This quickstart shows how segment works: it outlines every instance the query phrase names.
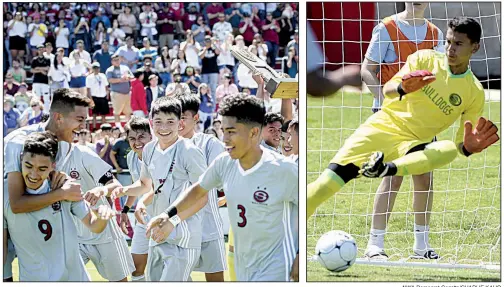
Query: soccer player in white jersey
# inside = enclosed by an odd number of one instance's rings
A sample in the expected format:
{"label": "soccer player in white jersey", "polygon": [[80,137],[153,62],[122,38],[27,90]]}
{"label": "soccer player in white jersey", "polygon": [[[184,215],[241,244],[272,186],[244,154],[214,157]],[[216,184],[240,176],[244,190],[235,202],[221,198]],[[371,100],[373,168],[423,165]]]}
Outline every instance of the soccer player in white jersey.
{"label": "soccer player in white jersey", "polygon": [[[151,189],[149,192],[141,196],[136,204],[135,215],[137,218],[137,223],[134,228],[133,237],[131,243],[131,252],[135,266],[135,270],[132,274],[132,281],[145,281],[144,271],[147,264],[147,259],[149,247],[149,240],[145,235],[146,227],[145,229],[144,218],[148,214],[152,214],[152,200],[155,192]],[[143,155],[143,150],[146,144],[152,140],[152,136],[149,121],[145,118],[133,116],[128,122],[126,131],[127,135],[127,139],[132,149],[127,156],[127,163],[129,171],[132,177],[133,182],[137,181],[140,177]],[[121,214],[121,226],[124,231],[125,225],[129,220],[127,214],[136,201],[137,196],[128,196]]]}
{"label": "soccer player in white jersey", "polygon": [[[80,184],[70,181],[66,181],[66,175],[55,172],[50,177],[52,192],[44,194],[34,195],[29,195],[25,193],[26,187],[21,171],[21,156],[26,136],[34,132],[38,132],[47,130],[55,133],[59,141],[58,153],[56,159],[56,170],[59,170],[70,148],[70,143],[73,139],[74,132],[84,128],[87,111],[90,100],[85,96],[62,89],[59,92],[55,91],[53,98],[53,102],[58,103],[58,109],[50,112],[50,117],[47,122],[28,126],[18,129],[14,131],[4,138],[4,179],[4,183],[7,187],[8,195],[5,199],[9,199],[12,212],[17,213],[23,213],[36,211],[51,205],[56,202],[65,200],[72,201],[78,201],[82,200]],[[4,276],[12,273],[12,262],[15,256],[12,249],[9,249],[8,261],[4,265]]]}
{"label": "soccer player in white jersey", "polygon": [[[224,272],[227,268],[224,235],[222,218],[219,213],[217,189],[212,189],[208,195],[208,204],[203,208],[202,231],[202,238],[201,255],[195,271],[205,272],[206,282],[224,282]],[[205,156],[207,164],[210,165],[216,157],[225,151],[223,143],[213,136],[208,134],[194,132],[199,119],[198,113],[200,102],[199,98],[195,95],[187,94],[179,94],[175,97],[181,101],[182,109],[182,129],[178,133],[183,137],[189,139],[198,147],[202,150]]]}
{"label": "soccer player in white jersey", "polygon": [[[85,265],[80,255],[74,218],[80,220],[85,227],[96,233],[102,232],[106,227],[110,219],[114,217],[115,213],[110,207],[101,206],[96,210],[90,209],[83,200],[73,202],[64,200],[55,202],[51,205],[35,211],[26,213],[13,213],[8,198],[4,203],[4,228],[7,227],[17,252],[19,263],[19,281],[90,281],[90,276],[86,270]],[[22,159],[22,174],[26,187],[26,193],[31,195],[51,193],[49,175],[54,169],[56,165],[56,155],[58,151],[58,143],[55,135],[50,132],[42,132],[29,134],[25,140]],[[4,253],[7,244],[4,240]]]}
{"label": "soccer player in white jersey", "polygon": [[223,117],[224,143],[227,151],[215,159],[197,183],[193,185],[163,213],[150,220],[147,231],[156,242],[161,242],[169,236],[173,236],[172,231],[183,223],[195,212],[193,206],[207,195],[208,191],[219,186],[223,186],[226,196],[230,221],[234,235],[235,245],[235,268],[237,281],[286,281],[298,279],[298,272],[296,251],[298,247],[298,169],[296,164],[288,158],[260,146],[262,126],[264,122],[265,110],[261,101],[252,96],[238,94],[224,98],[219,112]]}
{"label": "soccer player in white jersey", "polygon": [[[190,184],[195,183],[207,167],[206,160],[201,150],[189,140],[181,138],[178,133],[180,128],[181,108],[180,101],[170,97],[160,97],[153,103],[150,116],[153,130],[156,139],[145,146],[142,155],[142,164],[140,178],[130,186],[116,188],[113,193],[112,197],[121,196],[139,196],[148,192],[153,185],[154,193],[152,215],[158,215],[168,208]],[[202,234],[202,226],[201,215],[195,212],[203,207],[207,202],[206,196],[192,206],[193,214],[184,223],[180,224],[170,238],[160,241],[150,241],[147,266],[146,281],[191,281],[190,275],[200,257]]]}
{"label": "soccer player in white jersey", "polygon": [[[67,143],[73,142],[73,134],[82,129],[85,123],[89,101],[87,97],[66,89],[59,89],[54,92],[50,110],[50,117],[48,122],[30,126],[17,130],[6,138],[5,151],[5,169],[8,179],[9,196],[13,212],[31,212],[52,204],[57,201],[68,199],[77,201],[82,199],[80,182],[82,186],[82,191],[87,191],[84,197],[92,206],[106,204],[104,196],[120,184],[113,177],[110,172],[110,166],[99,160],[89,148],[81,146],[72,146]],[[19,185],[24,186],[24,182],[16,184],[21,168],[20,157],[24,143],[24,136],[33,132],[48,130],[56,134],[60,146],[56,163],[56,169],[66,171],[74,180],[65,183],[62,192],[66,198],[60,199],[56,196],[51,197],[46,194],[28,197],[24,194],[19,198]],[[125,281],[127,276],[133,271],[133,263],[127,248],[127,244],[121,236],[116,223],[112,221],[103,234],[98,235],[90,233],[82,226],[80,222],[76,221],[81,252],[85,261],[91,259],[102,276],[111,281]],[[25,205],[16,206],[13,202],[13,196],[24,201]],[[78,185],[77,194],[73,190],[73,185]],[[55,191],[50,193],[58,194],[60,190],[52,187]],[[116,257],[122,258],[121,264],[117,263]],[[104,243],[111,243],[106,245],[95,246]]]}

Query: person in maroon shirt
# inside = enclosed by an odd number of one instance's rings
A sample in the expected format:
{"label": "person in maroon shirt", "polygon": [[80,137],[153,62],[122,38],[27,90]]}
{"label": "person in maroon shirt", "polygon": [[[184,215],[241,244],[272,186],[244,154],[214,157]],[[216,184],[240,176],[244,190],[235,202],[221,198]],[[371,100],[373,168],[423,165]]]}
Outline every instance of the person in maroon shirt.
{"label": "person in maroon shirt", "polygon": [[53,3],[47,3],[48,9],[46,12],[46,15],[49,20],[51,23],[55,23],[58,11],[53,9],[52,4]]}
{"label": "person in maroon shirt", "polygon": [[224,13],[224,6],[223,8],[222,4],[216,3],[212,3],[212,4],[207,6],[206,8],[206,12],[209,20],[208,26],[209,24],[210,29],[212,29],[214,24],[217,22],[218,22],[218,14],[220,13]]}
{"label": "person in maroon shirt", "polygon": [[262,34],[264,40],[268,48],[269,64],[274,67],[279,47],[279,38],[278,34],[281,30],[281,29],[276,20],[273,18],[272,13],[267,13],[266,18],[261,24]]}
{"label": "person in maroon shirt", "polygon": [[197,8],[193,3],[189,4],[189,11],[183,15],[183,23],[184,31],[189,30],[191,30],[193,24],[196,24],[196,22],[200,14],[197,10]]}
{"label": "person in maroon shirt", "polygon": [[14,96],[17,92],[19,88],[19,85],[15,83],[14,84],[13,75],[9,73],[6,76],[6,81],[4,84],[4,92],[7,96],[8,95]]}
{"label": "person in maroon shirt", "polygon": [[248,13],[244,13],[242,21],[239,26],[239,31],[243,37],[246,46],[250,46],[253,40],[255,34],[259,32],[259,30],[256,26],[252,20],[252,19]]}
{"label": "person in maroon shirt", "polygon": [[175,31],[175,27],[176,21],[174,21],[174,15],[167,3],[163,8],[163,9],[158,11],[157,14],[158,18],[157,23],[160,27],[159,32],[159,47],[163,47],[167,46],[171,49],[173,47],[173,43]]}

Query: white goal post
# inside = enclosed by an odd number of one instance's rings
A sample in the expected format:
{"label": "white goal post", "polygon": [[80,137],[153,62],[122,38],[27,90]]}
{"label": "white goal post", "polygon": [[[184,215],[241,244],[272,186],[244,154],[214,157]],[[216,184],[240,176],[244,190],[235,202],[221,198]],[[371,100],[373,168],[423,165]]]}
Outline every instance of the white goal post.
{"label": "white goal post", "polygon": [[[307,244],[309,260],[315,260],[315,244],[322,234],[331,230],[342,230],[349,233],[356,239],[358,248],[358,264],[439,268],[462,268],[500,270],[501,252],[501,181],[500,142],[481,153],[468,159],[460,156],[450,165],[434,171],[434,200],[430,223],[430,244],[442,258],[431,261],[412,259],[414,211],[412,206],[413,188],[411,177],[405,177],[388,224],[385,239],[385,246],[389,261],[369,261],[363,257],[370,231],[375,193],[381,180],[361,178],[349,182],[340,192],[320,206],[307,223]],[[404,3],[310,2],[307,6],[307,21],[317,35],[326,59],[323,65],[323,72],[353,64],[360,65],[363,59],[371,37],[371,30],[382,18],[404,11]],[[312,182],[320,175],[349,135],[372,114],[371,109],[373,97],[369,90],[358,91],[351,89],[344,89],[336,95],[322,99],[308,98],[308,123],[307,182]],[[424,17],[440,28],[445,36],[448,19],[461,15],[475,18],[481,25],[483,30],[480,50],[471,58],[471,69],[485,87],[486,101],[484,115],[500,126],[500,110],[501,42],[500,30],[501,2],[430,2],[426,9]],[[437,138],[454,139],[459,126],[458,122]],[[374,15],[367,16],[371,7]]]}

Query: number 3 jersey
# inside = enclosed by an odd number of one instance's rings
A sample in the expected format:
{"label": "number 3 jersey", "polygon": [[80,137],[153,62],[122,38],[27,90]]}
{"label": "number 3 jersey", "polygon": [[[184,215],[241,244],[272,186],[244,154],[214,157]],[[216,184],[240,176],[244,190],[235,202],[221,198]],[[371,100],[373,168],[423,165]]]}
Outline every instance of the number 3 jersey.
{"label": "number 3 jersey", "polygon": [[[19,262],[19,281],[91,281],[80,255],[76,229],[73,217],[82,220],[90,211],[84,201],[75,202],[63,201],[58,201],[49,206],[34,212],[14,214],[11,209],[9,199],[4,200],[4,228],[8,228],[10,237],[15,247]],[[33,191],[27,193],[40,194],[50,192],[50,183],[46,180],[40,189]]]}
{"label": "number 3 jersey", "polygon": [[298,170],[297,166],[293,161],[267,149],[261,147],[263,153],[259,162],[252,168],[244,171],[238,160],[233,160],[228,153],[223,153],[214,161],[200,178],[200,187],[209,190],[218,186],[223,186],[226,196],[231,228],[233,232],[235,243],[235,268],[237,281],[289,281],[291,268],[298,248]]}
{"label": "number 3 jersey", "polygon": [[[157,139],[150,142],[144,147],[142,158],[141,177],[152,179],[153,189],[155,193],[152,203],[152,212],[151,216],[157,216],[163,212],[179,197],[181,193],[193,183],[197,182],[198,178],[205,170],[207,166],[205,158],[201,150],[193,144],[190,140],[179,138],[176,142],[164,150],[160,150]],[[183,248],[201,248],[202,232],[202,212],[200,211],[186,220],[182,221],[172,232],[164,242],[176,245]],[[150,246],[158,245],[155,241],[150,240]]]}

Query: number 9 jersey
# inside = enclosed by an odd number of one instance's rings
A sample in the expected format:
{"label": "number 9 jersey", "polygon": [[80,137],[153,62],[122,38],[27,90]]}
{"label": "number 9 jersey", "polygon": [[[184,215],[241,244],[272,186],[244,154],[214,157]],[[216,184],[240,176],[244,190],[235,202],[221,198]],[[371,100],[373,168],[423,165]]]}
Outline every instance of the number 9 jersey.
{"label": "number 9 jersey", "polygon": [[[81,220],[90,212],[84,201],[75,202],[63,201],[58,201],[49,206],[34,212],[14,214],[11,209],[9,200],[6,198],[4,202],[4,228],[8,228],[9,234],[15,248],[19,262],[19,281],[90,281],[90,277],[86,270],[79,252],[79,247],[77,239],[77,231],[73,220],[74,216]],[[40,189],[28,193],[41,194],[49,192],[50,186],[47,180]]]}

